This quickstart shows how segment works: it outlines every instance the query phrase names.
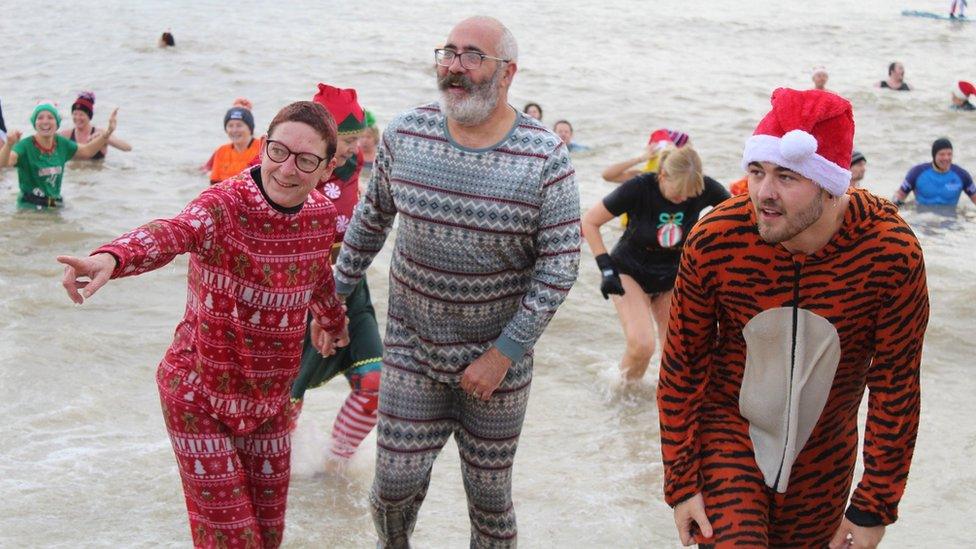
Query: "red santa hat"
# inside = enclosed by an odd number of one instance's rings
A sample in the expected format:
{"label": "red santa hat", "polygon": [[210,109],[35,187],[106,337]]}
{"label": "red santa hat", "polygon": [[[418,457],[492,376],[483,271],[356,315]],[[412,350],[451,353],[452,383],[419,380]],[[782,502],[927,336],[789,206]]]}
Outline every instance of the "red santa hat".
{"label": "red santa hat", "polygon": [[845,99],[833,93],[821,90],[800,91],[786,88],[779,88],[773,92],[771,99],[772,109],[759,123],[752,137],[747,140],[742,159],[742,166],[746,171],[751,162],[769,162],[796,172],[810,179],[835,196],[843,195],[849,187],[851,176],[850,167],[853,144],[854,124],[851,104]]}
{"label": "red santa hat", "polygon": [[961,100],[966,100],[971,95],[976,96],[976,86],[969,82],[963,81],[959,81],[956,87],[953,88],[953,95],[957,98]]}

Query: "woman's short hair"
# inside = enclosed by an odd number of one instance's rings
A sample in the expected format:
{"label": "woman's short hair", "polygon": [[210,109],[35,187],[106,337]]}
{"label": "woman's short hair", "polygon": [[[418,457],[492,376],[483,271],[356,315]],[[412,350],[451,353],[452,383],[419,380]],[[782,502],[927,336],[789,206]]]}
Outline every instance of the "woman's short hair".
{"label": "woman's short hair", "polygon": [[280,124],[286,122],[296,122],[303,123],[311,127],[326,143],[326,160],[331,160],[337,149],[337,129],[335,121],[326,108],[319,104],[311,101],[297,101],[286,106],[279,111],[271,122],[268,129],[268,135],[271,139],[274,129]]}

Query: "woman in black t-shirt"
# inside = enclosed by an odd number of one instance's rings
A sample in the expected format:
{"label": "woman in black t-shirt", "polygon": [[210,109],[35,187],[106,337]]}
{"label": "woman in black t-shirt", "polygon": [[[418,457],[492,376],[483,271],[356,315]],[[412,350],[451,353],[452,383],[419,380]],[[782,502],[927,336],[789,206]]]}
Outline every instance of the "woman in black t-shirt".
{"label": "woman in black t-shirt", "polygon": [[[626,182],[588,210],[582,220],[583,235],[595,256],[602,275],[601,292],[606,300],[611,294],[625,334],[627,347],[620,366],[625,381],[636,381],[643,377],[655,348],[655,335],[663,342],[666,333],[671,295],[685,237],[702,214],[730,196],[720,183],[702,175],[701,159],[690,146],[679,149],[668,149],[662,155],[659,174],[649,173],[640,175]],[[601,226],[625,212],[631,220],[612,252],[608,253],[599,230]]]}

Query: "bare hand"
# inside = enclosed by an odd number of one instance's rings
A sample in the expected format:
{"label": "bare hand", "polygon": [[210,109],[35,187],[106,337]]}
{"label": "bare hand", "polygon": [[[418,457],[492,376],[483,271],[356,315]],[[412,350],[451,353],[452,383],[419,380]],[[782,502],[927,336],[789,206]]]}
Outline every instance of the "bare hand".
{"label": "bare hand", "polygon": [[314,319],[311,320],[311,340],[314,347],[319,351],[322,356],[333,356],[338,349],[349,345],[348,324],[344,323],[343,327],[338,332],[332,333],[327,331]]}
{"label": "bare hand", "polygon": [[885,532],[885,526],[865,527],[859,526],[854,524],[846,518],[843,518],[840,526],[833,537],[829,545],[829,549],[872,549],[878,546]]}
{"label": "bare hand", "polygon": [[115,108],[111,114],[108,122],[108,126],[106,131],[106,135],[109,136],[115,131],[117,124],[117,116],[118,108]]}
{"label": "bare hand", "polygon": [[22,132],[18,130],[13,130],[7,133],[7,142],[12,149],[13,145],[20,141],[22,137]]}
{"label": "bare hand", "polygon": [[695,524],[702,537],[707,539],[713,537],[713,531],[707,516],[702,495],[698,493],[690,498],[678,504],[674,509],[674,520],[680,536],[681,542],[684,546],[689,546],[696,543],[692,525]]}
{"label": "bare hand", "polygon": [[638,157],[638,162],[645,162],[657,154],[657,151],[654,145],[648,144],[644,149]]}
{"label": "bare hand", "polygon": [[468,366],[463,373],[460,384],[462,389],[477,399],[487,401],[502,382],[512,364],[510,359],[493,346]]}
{"label": "bare hand", "polygon": [[[58,256],[57,261],[65,265],[62,283],[72,301],[78,304],[82,304],[86,298],[90,297],[110,280],[111,275],[116,267],[116,259],[111,254],[100,253],[86,258],[78,258],[70,256]],[[90,280],[79,280],[79,277],[86,277]],[[83,288],[83,292],[78,291]]]}

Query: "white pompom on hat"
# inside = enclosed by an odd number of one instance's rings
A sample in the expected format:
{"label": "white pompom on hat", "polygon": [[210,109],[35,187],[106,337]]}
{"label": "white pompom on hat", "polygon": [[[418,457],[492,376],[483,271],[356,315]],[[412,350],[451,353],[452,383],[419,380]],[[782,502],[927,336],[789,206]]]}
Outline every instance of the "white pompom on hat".
{"label": "white pompom on hat", "polygon": [[854,123],[851,105],[847,100],[833,93],[821,90],[808,90],[802,91],[785,88],[779,88],[773,92],[771,99],[772,109],[759,123],[752,137],[747,140],[742,159],[742,166],[745,171],[752,162],[769,162],[796,172],[812,180],[834,196],[844,195],[849,187],[851,176],[850,163],[853,146]]}

